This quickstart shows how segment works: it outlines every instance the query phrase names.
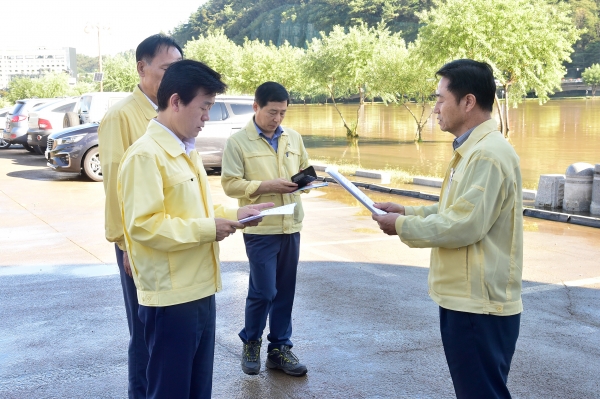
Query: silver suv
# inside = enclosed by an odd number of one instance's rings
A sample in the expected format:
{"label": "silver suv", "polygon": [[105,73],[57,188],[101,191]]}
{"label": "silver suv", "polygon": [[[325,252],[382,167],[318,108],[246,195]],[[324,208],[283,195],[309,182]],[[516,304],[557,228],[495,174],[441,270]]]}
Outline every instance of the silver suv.
{"label": "silver suv", "polygon": [[61,100],[57,98],[51,99],[28,99],[18,100],[11,111],[6,116],[6,126],[3,135],[3,140],[11,144],[22,144],[28,151],[33,152],[34,150],[27,142],[27,137],[29,112],[38,106]]}
{"label": "silver suv", "polygon": [[[51,134],[48,138],[47,147],[45,154],[48,166],[59,172],[68,172],[83,173],[90,179],[94,181],[103,181],[99,159],[98,144],[98,123],[88,123]],[[196,139],[196,149],[201,156],[204,166],[208,169],[220,169],[223,151],[227,138],[232,134],[245,126],[253,115],[253,96],[217,96],[215,103],[210,112],[210,120],[206,122],[204,127]]]}

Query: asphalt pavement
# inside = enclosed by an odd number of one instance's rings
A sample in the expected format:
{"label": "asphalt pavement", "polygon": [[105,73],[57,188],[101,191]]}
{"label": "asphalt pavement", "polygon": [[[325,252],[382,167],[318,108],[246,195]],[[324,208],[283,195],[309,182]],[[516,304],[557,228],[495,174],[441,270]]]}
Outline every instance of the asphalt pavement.
{"label": "asphalt pavement", "polygon": [[[241,234],[236,233],[221,244],[223,291],[217,294],[217,330],[213,398],[453,398],[454,394],[439,335],[437,305],[427,296],[428,249],[409,249],[396,238],[383,235],[365,210],[342,189],[333,185],[304,195],[305,218],[293,321],[294,351],[309,370],[306,377],[296,378],[263,368],[258,376],[246,376],[239,367],[241,343],[237,335],[243,324],[243,310],[248,281],[248,265]],[[47,168],[43,158],[16,147],[0,152],[0,398],[126,398],[128,330],[113,246],[103,239],[103,186],[76,175],[55,173]],[[514,398],[600,398],[600,267],[600,229],[525,218],[524,310],[517,348],[509,377],[509,387]],[[234,204],[220,189],[219,176],[209,176],[214,202]],[[373,199],[415,204],[427,201],[368,192]]]}

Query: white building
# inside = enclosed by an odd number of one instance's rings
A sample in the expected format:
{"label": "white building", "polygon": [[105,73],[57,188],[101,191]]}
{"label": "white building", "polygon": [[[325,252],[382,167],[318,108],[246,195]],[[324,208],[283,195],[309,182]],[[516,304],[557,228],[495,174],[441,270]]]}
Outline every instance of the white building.
{"label": "white building", "polygon": [[15,77],[39,77],[45,73],[50,72],[68,72],[74,83],[77,75],[76,50],[72,47],[56,48],[51,48],[39,47],[41,48],[21,49],[0,49],[0,88],[6,88],[10,80]]}

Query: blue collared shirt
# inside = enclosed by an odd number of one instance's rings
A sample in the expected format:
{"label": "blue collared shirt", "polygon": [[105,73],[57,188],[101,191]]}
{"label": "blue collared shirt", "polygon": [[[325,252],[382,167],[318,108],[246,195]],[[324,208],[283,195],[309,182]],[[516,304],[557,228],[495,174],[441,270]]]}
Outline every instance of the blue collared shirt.
{"label": "blue collared shirt", "polygon": [[477,126],[476,126],[472,128],[459,137],[455,138],[452,144],[454,150],[458,149],[468,138],[472,132]]}
{"label": "blue collared shirt", "polygon": [[273,148],[277,153],[278,149],[278,140],[281,135],[283,132],[282,126],[278,126],[273,135],[271,139],[264,135],[264,134],[254,120],[253,119],[257,132],[258,132],[260,137],[264,138]]}

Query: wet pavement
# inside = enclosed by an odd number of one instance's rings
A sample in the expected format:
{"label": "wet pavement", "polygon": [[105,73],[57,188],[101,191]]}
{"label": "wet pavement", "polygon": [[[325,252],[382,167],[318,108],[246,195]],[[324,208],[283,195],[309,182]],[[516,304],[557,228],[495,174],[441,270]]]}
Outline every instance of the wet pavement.
{"label": "wet pavement", "polygon": [[[239,233],[222,242],[223,291],[217,295],[217,337],[213,397],[222,398],[453,398],[454,394],[439,335],[437,307],[427,294],[427,270],[430,250],[410,248],[380,232],[367,211],[341,189],[333,185],[304,196],[305,216],[294,316],[294,351],[309,368],[307,377],[295,378],[263,368],[258,376],[243,375],[239,365],[241,345],[237,334],[242,327],[248,268],[242,237]],[[42,157],[31,155],[19,147],[0,151],[0,361],[0,398],[126,398],[126,351],[128,336],[121,290],[112,246],[103,239],[103,184],[48,170]],[[524,311],[519,339],[508,383],[514,398],[594,398],[599,396],[600,344],[600,230],[525,217]],[[218,176],[209,177],[215,202],[236,203],[221,193]],[[427,201],[368,192],[373,199],[415,204]]]}

